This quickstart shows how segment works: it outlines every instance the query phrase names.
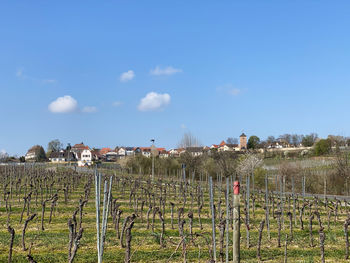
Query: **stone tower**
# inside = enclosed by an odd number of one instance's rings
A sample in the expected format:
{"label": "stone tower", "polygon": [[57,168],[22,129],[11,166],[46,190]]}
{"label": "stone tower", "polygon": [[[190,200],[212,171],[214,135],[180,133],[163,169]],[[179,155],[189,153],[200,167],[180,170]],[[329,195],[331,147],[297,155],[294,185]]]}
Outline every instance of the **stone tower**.
{"label": "stone tower", "polygon": [[239,146],[240,150],[246,150],[247,148],[247,137],[243,132],[240,136],[240,141]]}

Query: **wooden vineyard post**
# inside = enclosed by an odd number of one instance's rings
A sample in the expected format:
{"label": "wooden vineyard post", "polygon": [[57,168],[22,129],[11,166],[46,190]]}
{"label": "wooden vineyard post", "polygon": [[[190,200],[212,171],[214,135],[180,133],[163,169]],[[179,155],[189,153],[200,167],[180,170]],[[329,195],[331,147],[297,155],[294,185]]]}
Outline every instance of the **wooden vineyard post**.
{"label": "wooden vineyard post", "polygon": [[212,178],[210,175],[209,179],[210,195],[210,205],[211,209],[212,223],[212,238],[213,254],[214,262],[216,262],[216,243],[215,223],[214,205],[213,190],[213,185]]}
{"label": "wooden vineyard post", "polygon": [[233,190],[233,195],[234,193],[233,200],[233,263],[239,263],[240,261],[240,185],[239,181],[234,181]]}
{"label": "wooden vineyard post", "polygon": [[226,212],[226,263],[230,262],[229,261],[229,220],[230,216],[229,211],[229,186],[230,182],[229,177],[226,177]]}

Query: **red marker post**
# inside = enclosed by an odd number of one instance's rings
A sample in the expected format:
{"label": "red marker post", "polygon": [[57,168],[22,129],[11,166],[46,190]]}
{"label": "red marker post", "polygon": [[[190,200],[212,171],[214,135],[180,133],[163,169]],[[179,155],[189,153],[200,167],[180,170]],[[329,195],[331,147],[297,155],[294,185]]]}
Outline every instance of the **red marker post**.
{"label": "red marker post", "polygon": [[235,263],[239,263],[240,261],[240,185],[239,181],[234,181],[233,188],[233,194],[234,192],[233,201],[233,262]]}

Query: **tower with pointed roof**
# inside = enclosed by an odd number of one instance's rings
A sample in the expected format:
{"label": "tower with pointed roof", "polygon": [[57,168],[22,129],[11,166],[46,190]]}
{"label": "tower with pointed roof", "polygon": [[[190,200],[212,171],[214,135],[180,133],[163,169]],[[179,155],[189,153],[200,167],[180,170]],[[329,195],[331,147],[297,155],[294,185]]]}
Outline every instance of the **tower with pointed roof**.
{"label": "tower with pointed roof", "polygon": [[240,136],[240,140],[239,147],[240,150],[246,150],[247,148],[247,137],[243,132]]}

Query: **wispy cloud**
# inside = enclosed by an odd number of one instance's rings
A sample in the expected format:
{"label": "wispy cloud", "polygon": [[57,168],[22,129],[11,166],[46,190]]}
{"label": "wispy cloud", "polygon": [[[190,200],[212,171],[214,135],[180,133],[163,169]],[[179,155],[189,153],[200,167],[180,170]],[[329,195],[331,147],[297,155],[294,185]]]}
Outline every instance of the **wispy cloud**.
{"label": "wispy cloud", "polygon": [[21,68],[16,71],[16,76],[19,78],[23,77],[23,69]]}
{"label": "wispy cloud", "polygon": [[164,68],[162,68],[158,66],[155,67],[157,68],[151,69],[150,74],[153,75],[157,76],[166,75],[171,75],[182,72],[182,69],[178,69],[171,66],[168,66]]}
{"label": "wispy cloud", "polygon": [[85,106],[84,108],[83,106],[82,112],[85,113],[92,113],[97,112],[97,108],[94,106]]}
{"label": "wispy cloud", "polygon": [[181,129],[186,129],[187,128],[185,124],[181,124]]}
{"label": "wispy cloud", "polygon": [[165,93],[164,94],[160,94],[155,92],[151,92],[147,94],[146,95],[146,96],[140,100],[140,102],[138,106],[138,109],[141,111],[152,111],[163,108],[169,104],[171,99],[169,94]]}
{"label": "wispy cloud", "polygon": [[57,80],[55,79],[43,79],[30,76],[26,74],[25,73],[23,68],[19,68],[16,72],[16,77],[20,79],[33,81],[38,82],[40,82],[44,84],[53,84],[57,82]]}
{"label": "wispy cloud", "polygon": [[53,84],[57,82],[57,80],[53,79],[44,79],[41,81],[45,84]]}
{"label": "wispy cloud", "polygon": [[240,94],[241,92],[241,90],[237,88],[232,88],[234,89],[231,89],[227,92],[230,94],[234,96],[236,96]]}
{"label": "wispy cloud", "polygon": [[225,84],[227,85],[219,86],[216,88],[216,91],[219,92],[233,96],[237,96],[243,91],[240,89],[235,87],[231,84]]}
{"label": "wispy cloud", "polygon": [[124,103],[120,101],[115,101],[115,103],[114,101],[112,105],[115,107],[119,107]]}
{"label": "wispy cloud", "polygon": [[69,113],[77,111],[78,107],[78,104],[76,100],[72,97],[68,95],[66,95],[62,97],[59,97],[55,100],[49,104],[48,109],[53,113]]}
{"label": "wispy cloud", "polygon": [[129,70],[129,71],[122,73],[120,77],[120,81],[122,82],[126,82],[132,80],[135,76],[135,74],[133,70]]}

